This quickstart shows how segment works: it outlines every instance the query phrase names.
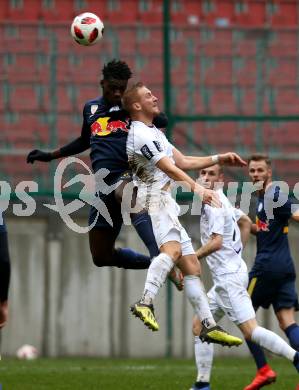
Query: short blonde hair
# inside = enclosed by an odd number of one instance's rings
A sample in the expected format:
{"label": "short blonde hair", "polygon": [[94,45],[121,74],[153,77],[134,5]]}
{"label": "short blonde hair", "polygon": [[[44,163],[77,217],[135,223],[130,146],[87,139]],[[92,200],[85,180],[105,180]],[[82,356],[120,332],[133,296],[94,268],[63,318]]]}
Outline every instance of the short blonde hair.
{"label": "short blonde hair", "polygon": [[144,87],[144,84],[141,82],[137,82],[129,87],[125,92],[122,98],[122,105],[125,110],[129,112],[132,110],[132,106],[137,100],[138,102],[138,92],[140,88]]}

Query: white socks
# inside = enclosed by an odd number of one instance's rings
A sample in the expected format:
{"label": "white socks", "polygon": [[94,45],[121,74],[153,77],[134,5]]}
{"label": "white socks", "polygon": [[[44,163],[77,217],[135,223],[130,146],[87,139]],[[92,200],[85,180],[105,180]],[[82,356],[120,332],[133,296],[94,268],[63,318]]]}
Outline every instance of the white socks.
{"label": "white socks", "polygon": [[262,347],[273,353],[278,355],[283,356],[292,361],[293,362],[296,351],[292,348],[279,336],[273,332],[262,327],[258,326],[253,330],[251,340]]}
{"label": "white socks", "polygon": [[212,315],[209,307],[208,300],[203,284],[199,277],[193,275],[189,275],[184,277],[184,281],[185,291],[188,299],[193,307],[195,313],[206,327],[209,328],[216,325]]}
{"label": "white socks", "polygon": [[173,267],[174,263],[171,257],[165,253],[161,253],[153,259],[148,270],[145,285],[143,296],[141,302],[148,304],[150,304],[157,294],[160,289],[164,283],[166,279],[168,274]]}
{"label": "white socks", "polygon": [[195,359],[198,373],[197,376],[197,382],[205,382],[209,383],[211,374],[213,359],[213,350],[214,352],[213,344],[204,343],[200,340],[198,336],[195,336],[194,341]]}

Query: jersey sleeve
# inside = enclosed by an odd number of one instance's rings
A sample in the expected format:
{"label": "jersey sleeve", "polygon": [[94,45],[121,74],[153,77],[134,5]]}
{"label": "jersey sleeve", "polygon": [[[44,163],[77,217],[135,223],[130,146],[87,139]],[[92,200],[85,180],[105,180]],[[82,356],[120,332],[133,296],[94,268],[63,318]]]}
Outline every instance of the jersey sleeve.
{"label": "jersey sleeve", "polygon": [[223,235],[224,233],[225,212],[224,208],[216,208],[209,206],[207,206],[207,215],[209,223],[209,230],[208,235],[211,236],[212,234],[216,234]]}
{"label": "jersey sleeve", "polygon": [[239,222],[239,219],[243,217],[245,214],[241,209],[237,208],[233,208],[234,216],[237,222],[238,220]]}
{"label": "jersey sleeve", "polygon": [[133,142],[134,153],[135,153],[144,157],[148,160],[154,162],[152,163],[157,164],[162,158],[167,156],[163,150],[159,141],[154,134],[148,131],[145,126],[134,125],[134,129]]}

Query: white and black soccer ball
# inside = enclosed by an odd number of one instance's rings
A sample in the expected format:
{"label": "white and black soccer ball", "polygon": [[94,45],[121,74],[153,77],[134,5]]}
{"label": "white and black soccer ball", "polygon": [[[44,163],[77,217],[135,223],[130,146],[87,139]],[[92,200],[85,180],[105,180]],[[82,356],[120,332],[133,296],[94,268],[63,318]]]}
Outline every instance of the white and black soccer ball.
{"label": "white and black soccer ball", "polygon": [[37,358],[38,356],[38,351],[35,347],[31,345],[25,344],[16,351],[16,354],[17,358],[25,360],[33,360]]}
{"label": "white and black soccer ball", "polygon": [[72,23],[71,28],[71,34],[74,40],[78,43],[82,45],[88,46],[93,45],[99,41],[102,38],[104,30],[104,25],[100,18],[96,15],[89,12],[85,12],[75,17]]}

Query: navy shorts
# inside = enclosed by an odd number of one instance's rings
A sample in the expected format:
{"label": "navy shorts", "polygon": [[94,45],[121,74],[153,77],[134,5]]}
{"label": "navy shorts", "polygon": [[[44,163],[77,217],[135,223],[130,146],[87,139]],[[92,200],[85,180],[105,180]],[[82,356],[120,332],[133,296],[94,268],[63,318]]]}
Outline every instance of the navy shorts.
{"label": "navy shorts", "polygon": [[249,277],[248,292],[251,297],[253,305],[255,309],[262,307],[266,309],[271,305],[273,306],[275,312],[276,312],[284,308],[290,308],[294,307],[297,312],[299,309],[298,298],[296,290],[296,277],[294,274],[284,275],[280,275],[268,273],[256,273],[250,272]]}
{"label": "navy shorts", "polygon": [[121,205],[116,201],[114,190],[109,194],[100,194],[97,196],[98,202],[96,207],[91,206],[89,217],[89,226],[91,226],[94,222],[96,220],[95,224],[92,228],[103,229],[111,229],[113,233],[116,237],[118,235],[121,229],[123,222],[121,211]]}

